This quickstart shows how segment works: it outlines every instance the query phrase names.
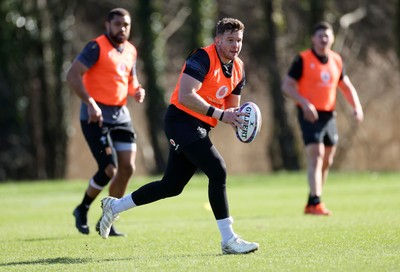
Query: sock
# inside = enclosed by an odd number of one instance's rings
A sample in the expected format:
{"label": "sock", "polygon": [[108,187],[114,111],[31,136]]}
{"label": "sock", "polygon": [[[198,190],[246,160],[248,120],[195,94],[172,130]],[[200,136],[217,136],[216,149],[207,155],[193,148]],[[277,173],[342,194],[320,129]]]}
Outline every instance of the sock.
{"label": "sock", "polygon": [[135,207],[137,206],[134,202],[130,193],[129,195],[125,196],[122,198],[114,201],[112,207],[111,206],[113,213],[119,213]]}
{"label": "sock", "polygon": [[226,243],[226,242],[234,236],[236,237],[237,236],[234,232],[232,227],[233,219],[232,217],[228,217],[228,218],[217,220],[218,227],[222,238],[222,244]]}
{"label": "sock", "polygon": [[321,200],[320,202],[320,197],[318,196],[311,196],[310,194],[308,201],[308,205],[310,206],[314,206],[318,204],[320,204]]}
{"label": "sock", "polygon": [[83,197],[83,199],[80,205],[79,205],[81,209],[83,209],[88,210],[91,204],[94,200],[95,199],[90,197],[90,195],[89,197],[85,191],[84,199]]}

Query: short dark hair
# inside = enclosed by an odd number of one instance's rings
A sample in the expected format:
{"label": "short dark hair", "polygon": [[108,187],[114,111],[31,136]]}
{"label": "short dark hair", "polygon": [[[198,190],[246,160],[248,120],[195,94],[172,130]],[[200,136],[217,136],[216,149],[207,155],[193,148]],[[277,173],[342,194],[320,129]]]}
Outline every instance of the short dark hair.
{"label": "short dark hair", "polygon": [[322,21],[318,22],[313,26],[312,31],[312,35],[315,35],[317,31],[321,30],[325,30],[329,29],[333,31],[333,28],[331,24],[325,21]]}
{"label": "short dark hair", "polygon": [[130,17],[130,14],[126,9],[122,8],[115,8],[111,10],[110,10],[107,17],[107,21],[111,22],[110,21],[115,17],[113,16],[126,16],[126,15]]}
{"label": "short dark hair", "polygon": [[244,29],[244,25],[240,20],[233,18],[224,18],[217,22],[216,27],[216,34],[217,36],[223,34],[227,31],[231,31],[231,33],[237,31],[243,31]]}

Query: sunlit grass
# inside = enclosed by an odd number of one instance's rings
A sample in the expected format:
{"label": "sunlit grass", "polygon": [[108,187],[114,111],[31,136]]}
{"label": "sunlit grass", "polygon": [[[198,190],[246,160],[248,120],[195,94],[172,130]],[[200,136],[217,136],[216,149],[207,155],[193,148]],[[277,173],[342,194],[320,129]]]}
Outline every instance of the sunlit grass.
{"label": "sunlit grass", "polygon": [[[305,174],[300,172],[269,175],[248,175],[229,177],[228,192],[231,213],[234,218],[234,230],[245,238],[260,243],[260,250],[253,254],[238,256],[226,256],[221,254],[219,233],[207,200],[207,179],[201,175],[195,177],[180,196],[171,199],[167,199],[122,213],[117,225],[118,229],[128,234],[126,238],[110,238],[104,241],[94,232],[94,227],[101,214],[99,199],[107,194],[103,192],[88,214],[92,232],[87,236],[79,234],[74,227],[73,209],[80,202],[87,184],[83,181],[68,181],[0,184],[0,199],[2,206],[0,213],[0,271],[399,271],[400,264],[400,174],[390,173],[331,173],[323,199],[335,215],[331,217],[316,217],[302,215],[307,193]],[[152,177],[134,178],[130,184],[130,191],[147,182],[152,181]]]}

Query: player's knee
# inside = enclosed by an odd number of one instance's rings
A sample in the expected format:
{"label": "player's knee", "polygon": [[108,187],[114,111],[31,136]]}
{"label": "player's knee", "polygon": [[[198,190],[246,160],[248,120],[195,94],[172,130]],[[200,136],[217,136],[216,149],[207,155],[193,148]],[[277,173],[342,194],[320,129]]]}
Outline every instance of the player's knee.
{"label": "player's knee", "polygon": [[118,166],[118,173],[125,176],[129,177],[134,173],[136,169],[135,170],[135,165],[130,163],[131,164],[122,164]]}
{"label": "player's knee", "polygon": [[227,173],[225,165],[220,165],[222,166],[215,169],[211,172],[213,173],[208,175],[208,176],[210,183],[214,184],[216,183],[221,184],[225,184],[226,182],[227,177]]}
{"label": "player's knee", "polygon": [[330,168],[333,164],[333,158],[328,158],[324,163],[324,167],[326,168]]}
{"label": "player's knee", "polygon": [[117,168],[112,164],[108,164],[104,170],[105,174],[109,177],[110,177],[110,179],[116,174],[117,170]]}
{"label": "player's knee", "polygon": [[165,198],[177,196],[183,192],[184,186],[179,185],[177,185],[181,183],[177,183],[172,186],[164,181],[162,181],[159,183],[160,189],[161,193],[162,191]]}
{"label": "player's knee", "polygon": [[172,197],[177,196],[181,194],[183,190],[183,188],[177,187],[168,187],[166,191],[165,190],[166,197]]}
{"label": "player's knee", "polygon": [[105,169],[101,169],[96,173],[91,181],[91,186],[99,190],[102,190],[110,181],[112,177],[112,174],[111,176],[106,173]]}
{"label": "player's knee", "polygon": [[132,164],[128,164],[124,166],[124,171],[128,174],[132,174],[134,173],[136,169],[135,164],[131,163]]}

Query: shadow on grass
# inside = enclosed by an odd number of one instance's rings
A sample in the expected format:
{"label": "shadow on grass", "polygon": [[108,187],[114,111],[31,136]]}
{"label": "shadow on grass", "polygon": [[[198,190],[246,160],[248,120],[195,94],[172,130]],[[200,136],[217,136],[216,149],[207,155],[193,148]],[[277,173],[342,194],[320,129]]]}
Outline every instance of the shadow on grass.
{"label": "shadow on grass", "polygon": [[[61,240],[64,238],[56,237],[38,237],[38,238],[22,239],[20,239],[20,241],[27,242],[33,242],[48,241],[57,240]],[[64,237],[67,238],[69,237]]]}
{"label": "shadow on grass", "polygon": [[[76,258],[64,257],[50,258],[33,260],[2,263],[0,263],[0,267],[14,266],[23,265],[39,265],[62,264],[81,264],[95,262],[102,262],[125,261],[131,261],[135,259],[143,259],[143,257],[138,256],[131,258],[107,259],[99,260],[95,260],[92,258]],[[193,255],[187,254],[189,255],[183,254],[185,255],[171,255],[157,256],[157,258],[169,259],[174,258],[186,258],[195,256],[210,257],[227,256],[222,254],[197,254]]]}
{"label": "shadow on grass", "polygon": [[[93,258],[78,258],[62,257],[59,257],[55,258],[50,258],[33,260],[25,261],[21,261],[5,263],[0,263],[0,267],[12,266],[23,265],[35,265],[42,264],[40,265],[59,264],[81,264],[93,262],[98,262],[98,260],[94,260]],[[103,262],[122,261],[128,261],[133,259],[131,258],[122,258],[118,259],[106,259],[102,260]]]}
{"label": "shadow on grass", "polygon": [[2,266],[6,266],[25,265],[48,264],[75,264],[92,262],[94,260],[91,258],[75,258],[63,257],[60,257],[56,258],[50,258],[34,260],[4,263],[0,264],[0,268]]}

